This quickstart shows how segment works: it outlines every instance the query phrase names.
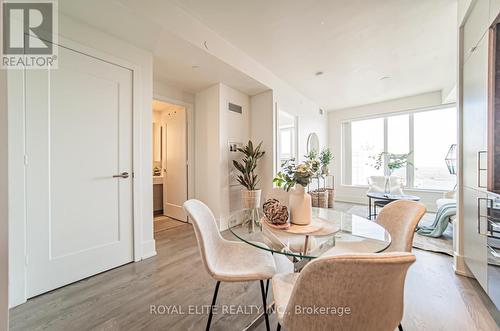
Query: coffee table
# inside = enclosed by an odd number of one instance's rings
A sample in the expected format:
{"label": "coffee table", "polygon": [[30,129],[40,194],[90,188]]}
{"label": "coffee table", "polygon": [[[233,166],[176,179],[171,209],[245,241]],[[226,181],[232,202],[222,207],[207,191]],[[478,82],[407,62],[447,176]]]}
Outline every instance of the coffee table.
{"label": "coffee table", "polygon": [[[368,214],[368,219],[376,218],[377,215],[376,210],[376,206],[382,207],[393,201],[400,200],[404,200],[419,201],[420,197],[414,195],[410,195],[404,194],[403,195],[377,192],[368,192],[367,196],[369,200],[368,209],[369,207]],[[373,207],[373,213],[372,210],[372,205]]]}

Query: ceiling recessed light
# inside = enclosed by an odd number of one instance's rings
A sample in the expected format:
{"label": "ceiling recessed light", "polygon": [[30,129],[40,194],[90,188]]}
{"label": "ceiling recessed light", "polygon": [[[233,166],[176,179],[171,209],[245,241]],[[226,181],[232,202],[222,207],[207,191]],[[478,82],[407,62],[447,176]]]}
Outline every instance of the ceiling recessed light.
{"label": "ceiling recessed light", "polygon": [[326,23],[323,21],[321,21],[320,24],[323,25]]}
{"label": "ceiling recessed light", "polygon": [[322,71],[318,71],[314,74],[317,76],[320,76],[324,74],[324,72]]}
{"label": "ceiling recessed light", "polygon": [[390,76],[384,76],[378,79],[380,80],[380,81],[389,79],[393,78]]}

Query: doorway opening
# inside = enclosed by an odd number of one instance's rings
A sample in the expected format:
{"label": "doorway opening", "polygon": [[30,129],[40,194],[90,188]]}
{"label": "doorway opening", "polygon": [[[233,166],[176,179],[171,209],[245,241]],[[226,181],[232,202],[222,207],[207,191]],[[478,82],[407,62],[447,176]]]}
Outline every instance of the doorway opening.
{"label": "doorway opening", "polygon": [[285,166],[287,162],[292,161],[298,161],[298,143],[297,139],[298,135],[297,128],[297,117],[291,114],[281,110],[278,110],[278,130],[277,134],[278,150],[278,161],[277,168],[281,170]]}
{"label": "doorway opening", "polygon": [[187,216],[182,207],[183,203],[188,199],[188,145],[187,122],[187,110],[185,106],[154,99],[152,105],[153,146],[152,157],[154,229],[155,235],[159,232],[171,229],[182,225],[187,222]]}

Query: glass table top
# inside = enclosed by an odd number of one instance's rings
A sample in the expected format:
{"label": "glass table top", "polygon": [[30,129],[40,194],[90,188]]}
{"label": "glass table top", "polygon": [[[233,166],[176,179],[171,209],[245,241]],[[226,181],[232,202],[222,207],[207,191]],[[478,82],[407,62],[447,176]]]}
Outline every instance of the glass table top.
{"label": "glass table top", "polygon": [[376,253],[384,251],[391,243],[391,236],[384,227],[374,222],[358,216],[330,209],[320,208],[313,208],[313,219],[319,219],[335,227],[336,232],[325,235],[322,231],[303,234],[290,233],[283,230],[274,228],[261,222],[263,215],[262,209],[242,209],[230,215],[229,220],[229,230],[240,240],[256,247],[277,253],[299,258],[314,258],[324,255],[333,255],[355,253]]}

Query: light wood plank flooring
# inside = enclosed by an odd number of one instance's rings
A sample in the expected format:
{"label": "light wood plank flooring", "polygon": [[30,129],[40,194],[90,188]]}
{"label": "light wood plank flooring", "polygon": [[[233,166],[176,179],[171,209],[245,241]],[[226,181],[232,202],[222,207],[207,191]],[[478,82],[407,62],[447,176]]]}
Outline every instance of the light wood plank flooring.
{"label": "light wood plank flooring", "polygon": [[[78,282],[32,299],[25,304],[11,310],[11,330],[204,330],[207,316],[203,311],[192,315],[187,314],[189,305],[210,305],[215,283],[205,272],[197,249],[195,236],[191,224],[182,225],[156,233],[157,256],[138,263],[132,263]],[[487,310],[488,303],[475,280],[455,275],[452,269],[452,258],[444,255],[415,250],[417,261],[410,269],[407,280],[405,299],[405,313],[403,323],[405,330],[497,330],[497,326]],[[218,303],[228,305],[260,305],[261,301],[258,282],[246,283],[222,283],[219,293]],[[240,330],[256,316],[243,312],[239,314],[216,314],[212,324],[212,330]],[[179,305],[185,314],[173,314],[155,315],[150,313],[150,305]],[[271,325],[274,330],[276,325],[273,316]],[[266,330],[262,323],[257,330]]]}
{"label": "light wood plank flooring", "polygon": [[162,231],[171,229],[176,227],[181,226],[186,223],[171,218],[166,216],[160,215],[162,216],[157,216],[155,217],[153,222],[154,228],[154,232],[155,234]]}

